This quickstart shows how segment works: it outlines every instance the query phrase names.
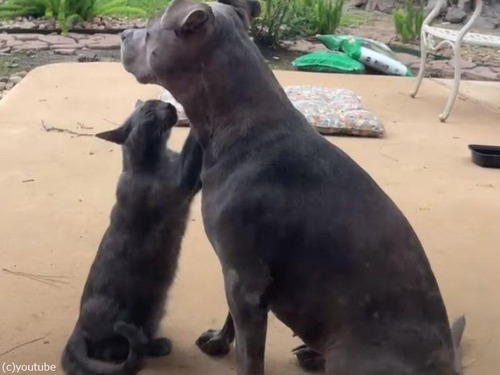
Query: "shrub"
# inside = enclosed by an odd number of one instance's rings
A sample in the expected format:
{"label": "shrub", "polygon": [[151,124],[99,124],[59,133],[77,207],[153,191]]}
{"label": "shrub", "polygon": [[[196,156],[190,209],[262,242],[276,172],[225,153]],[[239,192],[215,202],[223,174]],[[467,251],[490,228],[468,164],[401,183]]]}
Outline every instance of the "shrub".
{"label": "shrub", "polygon": [[252,28],[252,33],[256,41],[263,44],[275,46],[284,39],[299,35],[313,35],[319,33],[333,33],[338,26],[342,15],[343,5],[343,0],[262,0],[262,14],[254,22]]}
{"label": "shrub", "polygon": [[405,43],[416,40],[419,38],[424,18],[424,7],[422,1],[418,7],[414,5],[411,0],[407,0],[404,8],[397,9],[393,14],[396,33],[400,40]]}
{"label": "shrub", "polygon": [[327,34],[334,33],[340,23],[342,16],[344,0],[299,0],[297,6],[298,10],[298,14],[304,13],[307,20],[304,32],[308,34]]}
{"label": "shrub", "polygon": [[95,16],[102,15],[126,14],[132,16],[136,16],[143,17],[147,15],[145,11],[139,8],[129,6],[126,0],[8,0],[8,2],[0,7],[0,18],[13,18],[21,16],[25,17],[29,16],[37,18],[44,17],[55,18],[63,31],[63,33],[67,32],[68,28],[77,21],[88,20]]}

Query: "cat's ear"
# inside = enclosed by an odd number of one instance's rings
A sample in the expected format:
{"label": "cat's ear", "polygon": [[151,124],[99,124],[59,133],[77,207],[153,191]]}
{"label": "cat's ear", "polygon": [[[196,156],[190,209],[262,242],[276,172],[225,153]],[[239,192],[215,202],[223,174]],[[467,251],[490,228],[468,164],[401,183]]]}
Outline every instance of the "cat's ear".
{"label": "cat's ear", "polygon": [[121,145],[124,144],[127,138],[130,133],[130,131],[129,127],[123,126],[122,126],[112,130],[103,132],[95,134],[96,137],[101,139]]}
{"label": "cat's ear", "polygon": [[137,108],[145,103],[143,102],[145,101],[143,101],[139,99],[138,99],[135,104],[135,108]]}

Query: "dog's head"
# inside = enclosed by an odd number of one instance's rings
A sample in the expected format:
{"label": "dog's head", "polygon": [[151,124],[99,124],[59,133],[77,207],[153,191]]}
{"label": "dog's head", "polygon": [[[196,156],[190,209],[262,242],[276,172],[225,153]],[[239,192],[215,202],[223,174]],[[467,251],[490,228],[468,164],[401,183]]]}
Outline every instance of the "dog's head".
{"label": "dog's head", "polygon": [[260,14],[260,3],[255,0],[223,0],[211,3],[200,3],[193,0],[174,0],[166,10],[152,19],[144,29],[130,29],[123,32],[122,37],[122,63],[126,70],[135,76],[140,83],[147,83],[160,84],[175,94],[183,85],[182,90],[197,90],[193,87],[186,87],[186,77],[194,75],[205,66],[213,66],[219,64],[222,58],[225,66],[230,57],[220,51],[220,46],[238,48],[240,44],[237,38],[248,38],[247,31],[250,21]]}
{"label": "dog's head", "polygon": [[96,137],[115,143],[128,146],[129,151],[133,157],[142,157],[141,153],[150,152],[154,154],[153,150],[161,150],[170,134],[171,129],[177,122],[177,111],[173,105],[159,100],[150,100],[143,102],[138,100],[134,111],[126,120],[123,124],[115,129],[96,134]]}

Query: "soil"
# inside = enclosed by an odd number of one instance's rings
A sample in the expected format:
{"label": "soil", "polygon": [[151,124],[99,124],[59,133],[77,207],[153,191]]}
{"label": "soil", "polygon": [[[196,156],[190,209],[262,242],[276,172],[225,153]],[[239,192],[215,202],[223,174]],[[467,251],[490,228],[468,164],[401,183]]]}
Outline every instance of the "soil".
{"label": "soil", "polygon": [[[24,53],[22,52],[9,55],[0,56],[0,76],[7,76],[22,71],[28,71],[36,67],[53,63],[69,62],[73,62],[77,61],[78,56],[71,56],[57,55],[50,51],[38,51],[31,53]],[[84,55],[90,57],[97,55],[100,61],[108,62],[120,60],[120,51],[118,50],[88,50],[81,53]]]}
{"label": "soil", "polygon": [[[34,51],[30,53],[20,52],[7,55],[0,55],[0,76],[9,76],[22,71],[29,71],[35,67],[54,63],[69,62],[76,62],[79,56],[67,56],[55,54],[50,51]],[[273,69],[292,70],[292,61],[302,53],[285,50],[281,48],[277,49],[266,47],[261,47],[261,51],[265,58],[271,65]],[[120,62],[120,49],[107,49],[103,50],[95,49],[87,49],[80,54],[90,58],[97,56],[100,62]]]}

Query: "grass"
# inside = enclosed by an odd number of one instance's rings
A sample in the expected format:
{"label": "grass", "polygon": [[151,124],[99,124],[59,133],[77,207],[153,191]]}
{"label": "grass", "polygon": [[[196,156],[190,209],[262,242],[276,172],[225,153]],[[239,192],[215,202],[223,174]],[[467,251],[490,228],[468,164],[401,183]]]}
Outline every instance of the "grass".
{"label": "grass", "polygon": [[[171,0],[128,0],[127,3],[128,6],[143,9],[147,13],[148,17],[154,16],[156,14],[160,11],[164,9],[170,4]],[[118,13],[117,16],[121,16]]]}
{"label": "grass", "polygon": [[407,0],[405,7],[398,9],[393,12],[394,22],[396,33],[399,39],[404,43],[412,42],[419,38],[424,18],[424,4],[422,0],[419,6],[415,6],[411,0]]}
{"label": "grass", "polygon": [[377,17],[374,13],[360,12],[346,12],[341,16],[339,27],[345,27],[354,28],[376,21]]}

